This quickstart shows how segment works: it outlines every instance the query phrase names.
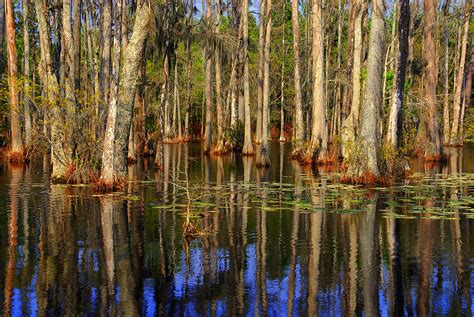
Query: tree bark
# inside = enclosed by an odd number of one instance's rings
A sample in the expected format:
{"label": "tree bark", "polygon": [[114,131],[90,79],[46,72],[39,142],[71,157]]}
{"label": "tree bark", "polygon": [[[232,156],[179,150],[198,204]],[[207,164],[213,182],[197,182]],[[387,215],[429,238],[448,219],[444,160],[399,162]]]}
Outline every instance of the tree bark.
{"label": "tree bark", "polygon": [[242,5],[242,10],[241,15],[243,31],[243,45],[242,49],[243,67],[243,79],[244,101],[244,130],[244,143],[242,151],[242,154],[247,155],[251,155],[255,154],[252,142],[251,133],[251,118],[250,99],[249,76],[249,71],[248,48],[249,41],[248,26],[248,0],[243,0]]}
{"label": "tree bark", "polygon": [[117,117],[115,129],[115,160],[114,164],[116,176],[120,178],[125,177],[127,173],[128,141],[132,117],[134,94],[136,86],[136,75],[142,62],[145,43],[148,33],[148,27],[151,19],[150,4],[148,0],[142,0],[137,3],[137,7],[135,15],[135,21],[132,34],[125,54],[123,68],[121,73],[117,109]]}
{"label": "tree bark", "polygon": [[443,117],[443,142],[446,146],[449,144],[450,134],[450,127],[449,94],[449,23],[448,25],[450,0],[446,0],[443,8],[444,16],[444,46],[445,50],[444,63],[444,94]]}
{"label": "tree bark", "polygon": [[119,180],[116,176],[114,164],[114,153],[115,133],[117,117],[117,102],[119,85],[120,73],[121,42],[122,38],[121,29],[121,1],[117,1],[114,13],[115,15],[114,20],[115,30],[114,28],[113,49],[112,72],[112,79],[110,82],[109,92],[110,92],[109,98],[108,113],[103,145],[101,176],[101,181],[105,186],[106,188],[113,189],[115,184],[118,184]]}
{"label": "tree bark", "polygon": [[357,150],[360,157],[356,160],[350,160],[348,173],[353,177],[370,176],[376,177],[380,176],[380,164],[378,158],[378,152],[380,145],[380,131],[379,126],[380,114],[382,103],[382,65],[384,60],[385,30],[384,22],[385,8],[384,0],[372,0],[372,21],[371,25],[367,69],[367,78],[365,86],[364,99],[360,120],[360,134],[356,137]]}
{"label": "tree bark", "polygon": [[14,19],[14,9],[12,0],[5,0],[5,7],[6,31],[7,66],[8,68],[8,80],[10,109],[10,118],[11,140],[10,160],[17,161],[23,161],[23,145],[21,133],[18,83],[18,69]]}
{"label": "tree bark", "polygon": [[[29,0],[23,0],[23,41],[24,45],[23,54],[24,85],[24,101],[25,139],[25,148],[27,149],[31,146],[32,140],[32,131],[31,112],[30,108],[31,104],[31,100],[30,97],[32,93],[30,82],[31,73],[30,66],[30,49],[29,26]],[[1,51],[0,54],[1,57]]]}
{"label": "tree bark", "polygon": [[284,122],[284,109],[285,97],[284,99],[285,93],[285,73],[284,75],[285,68],[286,48],[285,44],[285,40],[286,12],[286,0],[284,0],[283,3],[283,10],[282,14],[283,18],[282,43],[283,56],[282,56],[281,79],[281,95],[280,102],[281,100],[280,111],[280,135],[279,140],[280,142],[284,142],[286,141],[284,128],[285,123]]}
{"label": "tree bark", "polygon": [[409,0],[400,0],[400,11],[398,23],[398,46],[396,68],[395,86],[394,86],[391,103],[391,107],[388,125],[387,137],[387,141],[395,147],[399,146],[403,133],[403,102],[404,98],[405,76],[408,57],[408,40],[410,21],[410,13]]}
{"label": "tree bark", "polygon": [[463,139],[464,137],[464,131],[463,127],[464,125],[464,121],[465,109],[471,105],[471,100],[472,100],[471,96],[472,88],[472,81],[474,74],[474,33],[472,33],[471,38],[471,52],[470,59],[469,68],[466,81],[466,86],[464,92],[463,105],[461,113],[460,126],[460,138]]}
{"label": "tree bark", "polygon": [[310,144],[303,159],[307,163],[323,162],[328,159],[327,154],[328,138],[328,134],[326,112],[325,101],[324,78],[324,49],[323,44],[324,36],[322,6],[321,0],[314,0],[312,4],[312,80],[313,87],[312,92],[312,108],[311,137]]}
{"label": "tree bark", "polygon": [[354,36],[353,43],[351,80],[352,84],[351,87],[352,94],[350,108],[350,112],[343,124],[342,131],[342,154],[346,160],[350,154],[350,148],[354,147],[355,139],[356,139],[359,127],[359,122],[361,98],[361,79],[363,43],[363,34],[362,25],[366,9],[366,6],[363,0],[354,0],[352,4],[354,11],[354,17],[353,34]]}
{"label": "tree bark", "polygon": [[[205,59],[205,93],[206,105],[205,128],[204,153],[208,154],[211,150],[213,133],[213,104],[212,99],[213,95],[212,74],[212,53],[213,49],[211,40],[208,35],[206,40]],[[206,21],[207,29],[210,33],[211,29],[211,25],[212,11],[211,0],[206,0],[207,7],[206,10]]]}
{"label": "tree bark", "polygon": [[217,128],[217,144],[215,152],[218,153],[226,153],[225,142],[224,117],[222,100],[221,87],[222,74],[221,73],[221,60],[220,37],[220,31],[221,7],[220,0],[216,0],[215,19],[215,32],[216,36],[215,49],[214,48],[215,54],[214,58],[215,64],[215,78],[216,106],[216,110],[217,118],[216,122]]}
{"label": "tree bark", "polygon": [[[0,0],[0,56],[3,56],[3,46],[5,27],[5,11],[4,0]],[[4,70],[2,61],[0,58],[0,74],[3,74],[3,70]]]}
{"label": "tree bark", "polygon": [[81,8],[82,0],[74,0],[74,26],[73,30],[74,44],[74,75],[75,89],[78,90],[81,88],[81,72],[80,68],[81,62]]}
{"label": "tree bark", "polygon": [[263,101],[264,69],[264,61],[265,57],[264,51],[265,45],[266,15],[266,0],[261,0],[260,4],[260,8],[259,45],[259,54],[258,75],[257,98],[257,118],[255,138],[255,143],[259,145],[262,141],[262,137]]}
{"label": "tree bark", "polygon": [[462,106],[463,84],[465,76],[466,56],[468,37],[471,13],[471,0],[466,0],[466,6],[464,16],[464,22],[460,57],[459,68],[457,73],[455,94],[454,97],[454,101],[453,118],[450,137],[450,145],[455,146],[462,145],[463,141],[459,132],[461,123],[461,110]]}
{"label": "tree bark", "polygon": [[111,51],[111,40],[112,18],[112,0],[102,0],[102,34],[101,38],[102,44],[101,67],[100,80],[101,84],[102,100],[104,104],[108,104],[109,99],[110,77],[111,65],[110,61]]}
{"label": "tree bark", "polygon": [[437,74],[438,70],[437,65],[437,47],[435,38],[436,32],[436,14],[437,0],[423,0],[424,34],[423,41],[424,45],[423,54],[425,64],[424,83],[424,88],[425,106],[423,110],[423,119],[426,131],[426,140],[424,150],[424,159],[429,161],[442,159],[443,156],[441,144],[437,110]]}
{"label": "tree bark", "polygon": [[262,53],[264,53],[263,83],[262,114],[262,137],[261,144],[256,163],[257,167],[270,167],[271,165],[269,155],[268,136],[269,124],[268,120],[269,116],[270,92],[270,48],[271,42],[272,20],[271,12],[272,6],[272,0],[265,0],[265,9],[266,7],[265,16],[265,36],[264,49]]}
{"label": "tree bark", "polygon": [[294,130],[292,144],[293,149],[292,154],[293,157],[298,158],[301,156],[303,150],[304,136],[304,122],[302,104],[301,81],[301,72],[300,67],[301,63],[300,52],[300,38],[299,15],[298,0],[292,0],[292,16],[293,38],[294,64],[294,84],[295,88],[294,107]]}

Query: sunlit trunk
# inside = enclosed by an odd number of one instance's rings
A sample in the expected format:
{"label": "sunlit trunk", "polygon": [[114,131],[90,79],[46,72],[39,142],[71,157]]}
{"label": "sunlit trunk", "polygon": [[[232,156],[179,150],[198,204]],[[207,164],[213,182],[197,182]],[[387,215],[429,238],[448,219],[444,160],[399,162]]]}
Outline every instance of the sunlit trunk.
{"label": "sunlit trunk", "polygon": [[244,143],[242,151],[242,154],[249,155],[255,154],[252,142],[251,129],[250,87],[249,86],[249,70],[248,47],[249,38],[248,29],[248,0],[242,0],[242,9],[241,16],[242,20],[243,38],[242,59],[243,57],[243,78],[244,104]]}
{"label": "sunlit trunk", "polygon": [[294,64],[294,84],[295,88],[294,107],[294,119],[293,117],[294,129],[292,143],[293,148],[291,156],[298,157],[302,154],[302,147],[304,140],[304,124],[302,104],[301,82],[300,57],[300,39],[299,16],[299,11],[298,0],[292,0],[292,16],[293,38]]}

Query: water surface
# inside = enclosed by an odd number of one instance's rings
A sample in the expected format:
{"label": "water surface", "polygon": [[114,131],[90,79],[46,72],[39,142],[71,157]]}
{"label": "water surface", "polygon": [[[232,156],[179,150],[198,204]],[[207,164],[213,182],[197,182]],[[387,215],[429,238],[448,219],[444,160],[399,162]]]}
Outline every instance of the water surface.
{"label": "water surface", "polygon": [[[113,195],[95,195],[85,186],[49,185],[49,158],[37,159],[24,168],[0,162],[0,298],[2,315],[255,315],[416,315],[449,314],[472,315],[473,272],[474,170],[474,148],[451,150],[447,164],[440,166],[414,162],[414,178],[391,188],[368,189],[338,184],[336,172],[302,167],[288,159],[290,145],[271,144],[272,167],[268,170],[255,169],[255,159],[238,156],[206,159],[197,144],[165,146],[165,171],[156,171],[147,160],[132,168],[127,190]],[[208,234],[196,239],[184,239],[183,226],[189,205],[191,223]]]}

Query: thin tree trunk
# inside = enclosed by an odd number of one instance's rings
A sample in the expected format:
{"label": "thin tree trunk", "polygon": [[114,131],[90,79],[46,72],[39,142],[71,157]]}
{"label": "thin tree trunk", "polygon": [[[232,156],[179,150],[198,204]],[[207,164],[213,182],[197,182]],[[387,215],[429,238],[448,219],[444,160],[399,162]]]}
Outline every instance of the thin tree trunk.
{"label": "thin tree trunk", "polygon": [[178,66],[178,63],[176,58],[175,64],[174,75],[174,93],[175,95],[174,106],[176,110],[176,123],[175,123],[177,131],[177,141],[180,142],[182,141],[181,117],[180,95],[179,88]]}
{"label": "thin tree trunk", "polygon": [[223,106],[222,102],[221,85],[222,76],[221,73],[221,61],[220,38],[220,31],[221,7],[220,0],[216,0],[215,17],[215,32],[217,40],[214,44],[215,48],[214,50],[215,52],[214,58],[215,64],[215,78],[216,106],[216,110],[217,118],[216,122],[217,128],[217,144],[215,152],[218,153],[225,153],[226,151],[225,147],[224,122]]}
{"label": "thin tree trunk", "polygon": [[310,144],[303,159],[307,163],[323,162],[328,159],[327,155],[328,137],[327,123],[325,102],[324,79],[324,49],[323,44],[324,36],[322,8],[322,4],[321,0],[315,0],[312,5],[312,66],[312,80],[313,84],[312,95],[312,114],[311,131],[312,129]]}
{"label": "thin tree trunk", "polygon": [[115,30],[114,28],[113,48],[112,71],[112,80],[110,80],[108,113],[103,145],[102,162],[101,177],[101,181],[106,188],[113,189],[115,184],[118,184],[119,180],[116,177],[114,165],[114,153],[115,133],[117,117],[117,104],[120,74],[121,41],[122,40],[121,27],[121,1],[117,1],[114,13],[115,15],[114,20]]}
{"label": "thin tree trunk", "polygon": [[[4,0],[0,0],[0,56],[3,56],[3,46],[5,27],[5,11]],[[0,74],[3,74],[3,70],[4,70],[3,66],[3,62],[1,58],[0,60]]]}
{"label": "thin tree trunk", "polygon": [[366,6],[363,0],[355,0],[352,4],[355,14],[353,31],[354,36],[353,47],[353,53],[351,78],[352,84],[352,95],[351,99],[350,112],[343,124],[342,131],[342,153],[344,158],[348,158],[352,149],[355,145],[355,140],[357,136],[359,125],[360,108],[361,100],[361,82],[360,80],[362,68],[363,36],[362,24],[363,22],[366,9]]}
{"label": "thin tree trunk", "polygon": [[102,100],[104,104],[108,104],[109,99],[110,77],[110,71],[111,66],[110,62],[111,50],[111,39],[112,17],[112,0],[102,0],[102,32],[101,41],[102,45],[101,68],[100,79],[102,96]]}
{"label": "thin tree trunk", "polygon": [[[25,148],[27,149],[31,146],[32,140],[32,127],[30,107],[31,105],[31,101],[30,97],[32,93],[32,90],[30,86],[30,80],[31,75],[30,66],[30,49],[29,26],[29,0],[23,0],[23,41],[24,45],[23,54],[24,81],[24,106],[25,128]],[[1,51],[0,54],[1,57]]]}
{"label": "thin tree trunk", "polygon": [[444,6],[444,46],[445,50],[444,63],[444,94],[443,117],[443,142],[445,145],[449,144],[450,134],[450,122],[449,99],[449,23],[448,25],[450,0],[446,0]]}
{"label": "thin tree trunk", "polygon": [[82,0],[74,0],[74,27],[73,31],[74,43],[74,55],[73,59],[74,61],[74,75],[75,89],[78,90],[81,88],[81,71],[80,69],[81,61],[81,6]]}
{"label": "thin tree trunk", "polygon": [[285,97],[284,99],[285,94],[284,89],[285,91],[285,76],[284,72],[285,68],[286,48],[285,44],[285,40],[286,12],[286,0],[284,0],[283,3],[283,10],[282,14],[283,18],[282,43],[283,57],[282,57],[281,80],[281,95],[280,118],[280,136],[279,140],[280,142],[284,142],[286,141],[284,129],[284,109]]}
{"label": "thin tree trunk", "polygon": [[463,105],[461,113],[460,128],[460,132],[459,132],[461,140],[465,139],[464,138],[464,129],[463,131],[464,121],[465,109],[471,105],[471,100],[472,100],[471,96],[472,86],[472,79],[474,75],[474,33],[472,33],[471,38],[471,53],[468,73],[467,75],[466,86],[464,92]]}
{"label": "thin tree trunk", "polygon": [[23,161],[23,145],[21,133],[18,83],[18,74],[17,55],[14,20],[14,9],[12,0],[5,0],[5,7],[6,31],[7,67],[8,65],[8,84],[9,90],[10,112],[11,144],[11,149],[9,154],[10,160],[17,161]]}
{"label": "thin tree trunk", "polygon": [[127,10],[127,6],[126,4],[127,0],[120,0],[118,1],[122,1],[121,7],[122,13],[121,20],[122,40],[122,59],[124,56],[124,52],[126,51],[128,44],[128,25]]}
{"label": "thin tree trunk", "polygon": [[117,108],[117,117],[115,131],[115,142],[114,167],[117,178],[122,178],[126,176],[127,172],[127,156],[129,134],[132,117],[134,94],[136,87],[136,75],[138,72],[144,56],[143,52],[145,47],[145,43],[148,33],[148,27],[151,19],[150,4],[148,0],[142,0],[137,2],[137,7],[135,15],[135,21],[132,34],[125,53],[123,68],[121,72]]}
{"label": "thin tree trunk", "polygon": [[[206,40],[205,59],[205,93],[206,105],[205,128],[204,153],[208,154],[211,150],[213,133],[213,104],[212,99],[213,95],[212,74],[212,53],[213,49],[211,40],[208,35]],[[211,19],[212,15],[212,11],[211,0],[206,0],[206,21],[207,29],[210,33],[212,23]]]}
{"label": "thin tree trunk", "polygon": [[265,36],[264,49],[262,53],[264,53],[263,83],[262,114],[262,142],[256,164],[259,167],[269,167],[271,164],[269,156],[268,136],[269,124],[268,119],[270,99],[270,48],[271,42],[272,20],[271,12],[272,6],[272,0],[265,0],[265,9],[266,7],[265,16]]}
{"label": "thin tree trunk", "polygon": [[244,143],[242,151],[242,154],[247,155],[251,155],[255,154],[252,142],[251,133],[251,118],[250,99],[249,76],[248,44],[249,43],[248,24],[248,0],[243,0],[242,5],[241,17],[242,21],[243,45],[242,49],[243,77],[244,105],[244,126]]}
{"label": "thin tree trunk", "polygon": [[435,39],[436,31],[436,16],[437,0],[423,0],[424,35],[423,37],[424,47],[423,52],[425,64],[424,85],[425,106],[423,110],[423,119],[426,130],[426,139],[424,151],[425,160],[438,160],[442,159],[442,149],[441,145],[437,109],[437,75],[438,71],[437,64],[437,47]]}
{"label": "thin tree trunk", "polygon": [[340,72],[341,74],[342,56],[342,31],[343,9],[342,0],[338,0],[338,22],[337,37],[338,39],[337,44],[337,67],[335,79],[336,83],[336,92],[334,109],[333,114],[332,127],[332,131],[331,136],[334,142],[334,137],[340,133],[341,111],[342,96],[341,93],[341,79]]}
{"label": "thin tree trunk", "polygon": [[372,0],[372,19],[370,35],[367,70],[367,77],[365,86],[364,101],[361,114],[360,133],[357,137],[356,142],[360,152],[361,157],[357,160],[351,160],[348,173],[353,177],[369,176],[378,177],[380,174],[380,165],[377,152],[380,146],[380,131],[379,127],[380,113],[382,105],[382,67],[384,54],[385,36],[385,28],[384,24],[385,6],[384,0]]}
{"label": "thin tree trunk", "polygon": [[397,55],[395,84],[392,95],[390,115],[388,124],[387,141],[389,142],[395,147],[399,146],[403,133],[403,103],[404,97],[405,77],[408,55],[408,40],[410,21],[410,13],[409,0],[400,0],[400,11],[398,23],[398,50]]}
{"label": "thin tree trunk", "polygon": [[190,138],[189,123],[189,119],[191,104],[191,66],[192,61],[191,56],[191,32],[193,15],[193,11],[194,7],[193,0],[190,0],[189,3],[188,14],[186,22],[187,33],[186,36],[186,44],[185,48],[186,54],[186,99],[185,104],[186,110],[185,114],[184,131],[184,140],[188,142]]}
{"label": "thin tree trunk", "polygon": [[256,144],[260,144],[262,141],[262,136],[263,102],[264,68],[264,53],[265,41],[266,13],[266,0],[261,0],[260,4],[259,37],[259,52],[258,75],[257,98],[257,120],[256,127],[255,140]]}
{"label": "thin tree trunk", "polygon": [[453,120],[452,123],[450,139],[450,145],[456,146],[461,145],[463,141],[459,133],[461,121],[462,96],[463,92],[463,84],[465,76],[466,57],[468,37],[471,13],[471,0],[466,0],[466,6],[464,16],[464,22],[462,39],[461,46],[461,52],[460,56],[459,69],[457,73],[456,84],[456,88],[454,98]]}
{"label": "thin tree trunk", "polygon": [[300,67],[301,63],[300,54],[300,38],[299,15],[298,0],[292,0],[292,16],[293,38],[294,64],[294,83],[295,87],[294,108],[294,130],[292,144],[293,148],[292,153],[292,157],[299,158],[303,151],[304,133],[304,122],[302,104],[301,79],[301,72]]}

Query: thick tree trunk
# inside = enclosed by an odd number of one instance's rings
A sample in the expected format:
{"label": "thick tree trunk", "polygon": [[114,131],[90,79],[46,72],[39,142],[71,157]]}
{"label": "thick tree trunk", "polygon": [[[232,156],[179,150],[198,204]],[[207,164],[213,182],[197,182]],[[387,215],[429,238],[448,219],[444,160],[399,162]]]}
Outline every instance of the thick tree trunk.
{"label": "thick tree trunk", "polygon": [[468,37],[471,13],[471,0],[466,0],[466,6],[464,16],[464,20],[463,33],[462,37],[460,58],[459,69],[457,73],[455,94],[454,99],[453,118],[450,139],[450,145],[457,146],[462,145],[463,141],[459,132],[461,123],[461,115],[463,88],[464,88],[463,84],[465,76],[466,57]]}
{"label": "thick tree trunk", "polygon": [[312,111],[311,134],[310,144],[304,156],[303,160],[307,163],[312,163],[323,162],[327,160],[328,134],[325,101],[324,78],[324,49],[323,44],[324,36],[322,8],[322,4],[321,0],[314,0],[312,6],[312,82],[313,86],[312,93]]}
{"label": "thick tree trunk", "polygon": [[242,151],[242,154],[247,155],[251,155],[255,154],[252,142],[251,133],[251,118],[250,99],[249,76],[248,44],[249,40],[248,27],[248,0],[243,0],[242,5],[242,9],[241,13],[243,34],[242,60],[243,66],[243,80],[244,102],[244,130],[244,143]]}
{"label": "thick tree trunk", "polygon": [[[212,58],[213,46],[211,40],[208,35],[206,40],[205,59],[205,95],[206,105],[205,128],[204,153],[208,154],[211,150],[213,133],[213,103],[212,99],[213,95],[212,74]],[[206,10],[206,19],[207,29],[210,33],[212,22],[211,20],[212,16],[212,11],[211,0],[206,0],[207,7]]]}
{"label": "thick tree trunk", "polygon": [[114,28],[113,49],[112,72],[112,79],[110,82],[109,92],[110,92],[109,98],[108,113],[103,145],[102,162],[101,177],[101,181],[104,185],[106,189],[113,189],[115,184],[117,184],[120,180],[116,178],[114,163],[114,153],[115,133],[117,117],[117,104],[120,73],[121,41],[122,40],[121,27],[121,1],[118,1],[114,11],[115,16],[114,18],[115,30]]}
{"label": "thick tree trunk", "polygon": [[255,143],[259,145],[262,141],[262,135],[263,103],[264,67],[264,58],[265,60],[264,51],[265,45],[266,15],[266,0],[261,0],[260,4],[259,37],[259,53],[258,74],[257,97],[257,118],[255,138]]}
{"label": "thick tree trunk", "polygon": [[263,84],[262,113],[262,140],[256,163],[257,167],[269,167],[271,164],[269,154],[268,138],[269,122],[268,123],[269,115],[270,93],[270,48],[271,42],[272,20],[271,12],[272,6],[272,0],[265,0],[265,33],[264,52]]}
{"label": "thick tree trunk", "polygon": [[[30,107],[31,105],[31,101],[30,97],[32,93],[30,82],[31,73],[30,66],[30,49],[29,26],[29,0],[23,0],[23,42],[24,46],[23,50],[24,90],[23,97],[24,95],[24,114],[25,126],[24,124],[25,132],[25,148],[27,149],[31,146],[32,140],[32,132],[31,111]],[[1,57],[1,51],[0,54]]]}
{"label": "thick tree trunk", "polygon": [[353,53],[351,78],[352,86],[352,95],[351,99],[350,112],[347,118],[344,120],[342,130],[342,154],[346,160],[350,154],[351,150],[355,145],[355,140],[357,136],[359,125],[360,108],[361,100],[361,84],[360,80],[362,67],[363,37],[363,22],[366,9],[366,6],[363,0],[354,0],[352,4],[354,12],[354,17],[353,33],[354,37],[353,44]]}
{"label": "thick tree trunk", "polygon": [[52,62],[50,33],[48,29],[48,21],[49,19],[47,11],[42,1],[35,1],[37,18],[38,22],[40,49],[41,55],[38,70],[39,75],[48,104],[51,105],[51,113],[46,114],[48,118],[55,118],[50,122],[51,128],[51,160],[53,168],[51,176],[53,181],[67,181],[67,177],[68,169],[71,163],[71,154],[68,150],[69,147],[65,136],[64,125],[64,119],[57,102],[57,97],[60,91],[56,75],[52,72]]}
{"label": "thick tree trunk", "polygon": [[395,86],[393,90],[387,135],[387,141],[395,147],[399,146],[403,133],[403,105],[405,81],[405,73],[407,64],[409,47],[408,46],[408,40],[410,21],[410,13],[409,0],[400,0],[400,12],[398,24],[398,46],[396,68]]}
{"label": "thick tree trunk", "polygon": [[148,0],[143,0],[138,2],[135,17],[135,21],[132,35],[125,53],[124,62],[121,74],[117,107],[117,117],[115,129],[115,157],[114,166],[116,175],[116,179],[125,177],[127,173],[127,159],[128,141],[133,109],[134,94],[136,87],[136,76],[139,70],[144,55],[145,41],[148,34],[148,28],[151,18],[150,5]]}
{"label": "thick tree trunk", "polygon": [[292,16],[293,38],[294,64],[294,84],[295,88],[294,107],[294,116],[293,120],[294,124],[294,128],[292,144],[292,157],[298,158],[302,155],[304,139],[304,122],[302,104],[301,81],[301,72],[300,67],[301,63],[300,54],[300,38],[299,13],[298,0],[292,0]]}
{"label": "thick tree trunk", "polygon": [[371,176],[376,177],[380,176],[380,165],[378,157],[378,152],[380,145],[380,131],[379,126],[380,114],[382,103],[382,66],[384,58],[385,32],[384,20],[385,10],[385,5],[384,0],[372,0],[372,19],[370,35],[367,70],[367,78],[365,86],[364,99],[360,120],[360,132],[356,139],[358,155],[358,159],[352,159],[349,163],[349,174],[353,177]]}
{"label": "thick tree trunk", "polygon": [[437,75],[438,71],[437,64],[437,47],[435,38],[436,34],[436,16],[437,0],[423,0],[424,35],[423,39],[424,43],[424,47],[423,52],[425,64],[424,85],[425,106],[423,110],[423,119],[426,131],[426,140],[424,150],[424,156],[426,160],[439,160],[443,158],[441,143],[440,138],[440,133],[437,110]]}
{"label": "thick tree trunk", "polygon": [[18,82],[18,74],[17,55],[14,20],[14,10],[12,0],[5,0],[5,7],[6,31],[7,66],[8,68],[8,80],[10,109],[10,118],[11,140],[10,160],[17,161],[23,161],[23,145],[21,133]]}

